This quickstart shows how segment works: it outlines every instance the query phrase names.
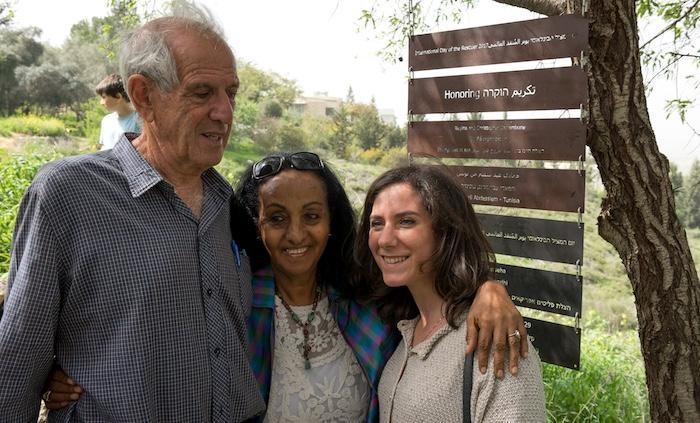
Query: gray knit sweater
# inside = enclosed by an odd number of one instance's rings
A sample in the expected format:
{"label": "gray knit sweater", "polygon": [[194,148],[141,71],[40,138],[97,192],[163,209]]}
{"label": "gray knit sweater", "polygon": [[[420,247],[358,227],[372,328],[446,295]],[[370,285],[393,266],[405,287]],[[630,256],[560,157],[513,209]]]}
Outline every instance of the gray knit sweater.
{"label": "gray knit sweater", "polygon": [[[462,423],[462,387],[464,356],[466,345],[466,325],[463,318],[457,330],[447,325],[439,329],[430,337],[407,351],[406,346],[411,344],[417,319],[400,321],[398,326],[403,338],[382,373],[379,386],[380,423],[406,423],[419,422]],[[507,370],[503,379],[496,379],[493,372],[493,355],[491,355],[487,373],[482,375],[474,361],[471,401],[472,422],[544,422],[546,418],[540,358],[531,343],[528,358],[519,360],[519,373],[514,378]]]}

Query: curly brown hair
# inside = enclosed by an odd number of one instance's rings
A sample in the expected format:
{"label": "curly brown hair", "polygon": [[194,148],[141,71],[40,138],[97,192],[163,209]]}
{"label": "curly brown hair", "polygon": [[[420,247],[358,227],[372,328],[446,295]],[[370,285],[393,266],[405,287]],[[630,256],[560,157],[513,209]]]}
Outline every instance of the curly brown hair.
{"label": "curly brown hair", "polygon": [[415,318],[418,314],[418,309],[407,287],[391,288],[384,284],[381,272],[375,261],[369,247],[370,217],[375,200],[380,193],[388,187],[397,184],[409,184],[417,194],[431,218],[437,247],[432,256],[432,266],[436,271],[435,289],[440,297],[446,301],[446,319],[452,327],[457,327],[457,318],[465,312],[474,299],[477,288],[494,274],[495,256],[478,222],[476,215],[465,191],[457,180],[441,166],[419,165],[410,165],[389,170],[377,178],[370,187],[366,195],[357,238],[354,257],[357,265],[362,271],[361,278],[364,282],[368,300],[374,301],[382,318],[389,324],[396,324],[399,320]]}

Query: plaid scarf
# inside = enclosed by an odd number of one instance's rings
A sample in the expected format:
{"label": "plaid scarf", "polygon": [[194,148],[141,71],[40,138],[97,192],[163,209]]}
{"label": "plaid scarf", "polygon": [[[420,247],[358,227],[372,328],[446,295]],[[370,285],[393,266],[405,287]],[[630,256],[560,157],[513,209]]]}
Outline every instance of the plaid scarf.
{"label": "plaid scarf", "polygon": [[[358,362],[362,368],[369,383],[371,391],[371,399],[366,422],[370,423],[379,422],[378,396],[377,395],[379,379],[383,368],[398,344],[400,338],[397,330],[383,323],[374,308],[341,298],[332,287],[328,287],[328,294],[330,310],[344,338],[353,351]],[[267,267],[255,273],[253,277],[253,299],[251,315],[248,320],[248,335],[250,355],[249,359],[265,402],[269,399],[274,341],[274,278],[271,269]]]}

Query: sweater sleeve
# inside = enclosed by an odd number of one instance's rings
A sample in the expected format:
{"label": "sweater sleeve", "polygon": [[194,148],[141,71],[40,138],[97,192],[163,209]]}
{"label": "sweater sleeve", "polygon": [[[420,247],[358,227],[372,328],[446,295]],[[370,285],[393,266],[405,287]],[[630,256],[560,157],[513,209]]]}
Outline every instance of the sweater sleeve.
{"label": "sweater sleeve", "polygon": [[[474,359],[473,375],[474,381],[471,398],[472,422],[546,422],[545,403],[541,361],[535,347],[530,342],[529,347],[530,352],[527,358],[521,358],[518,365],[519,371],[515,377],[506,371],[503,379],[496,379],[493,372],[493,351],[490,356],[487,372],[482,375],[478,368],[478,361]],[[509,367],[506,358],[506,369]]]}

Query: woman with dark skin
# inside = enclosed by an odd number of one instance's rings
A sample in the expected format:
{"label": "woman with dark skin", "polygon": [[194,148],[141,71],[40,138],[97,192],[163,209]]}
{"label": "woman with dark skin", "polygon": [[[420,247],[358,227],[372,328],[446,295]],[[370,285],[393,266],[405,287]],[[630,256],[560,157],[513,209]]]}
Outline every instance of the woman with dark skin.
{"label": "woman with dark skin", "polygon": [[[252,308],[249,318],[250,361],[268,405],[267,421],[278,421],[291,415],[303,421],[315,421],[324,416],[334,416],[334,421],[378,421],[377,386],[382,368],[398,343],[398,332],[380,320],[374,306],[358,301],[361,295],[352,256],[355,233],[354,213],[342,185],[326,163],[312,153],[301,152],[267,156],[249,168],[242,178],[232,205],[232,217],[239,217],[232,224],[232,231],[238,247],[250,256],[254,270]],[[522,319],[501,285],[496,282],[487,282],[480,287],[471,322],[481,326],[487,349],[492,337],[505,339],[507,331],[522,327]],[[62,406],[67,399],[65,392],[73,388],[64,384],[64,376],[55,373],[48,407]],[[241,224],[240,219],[246,217],[239,204],[246,206],[256,226]],[[516,345],[511,354],[519,355],[520,348]],[[475,348],[478,340],[474,336],[470,347]],[[257,239],[249,228],[257,228]]]}

